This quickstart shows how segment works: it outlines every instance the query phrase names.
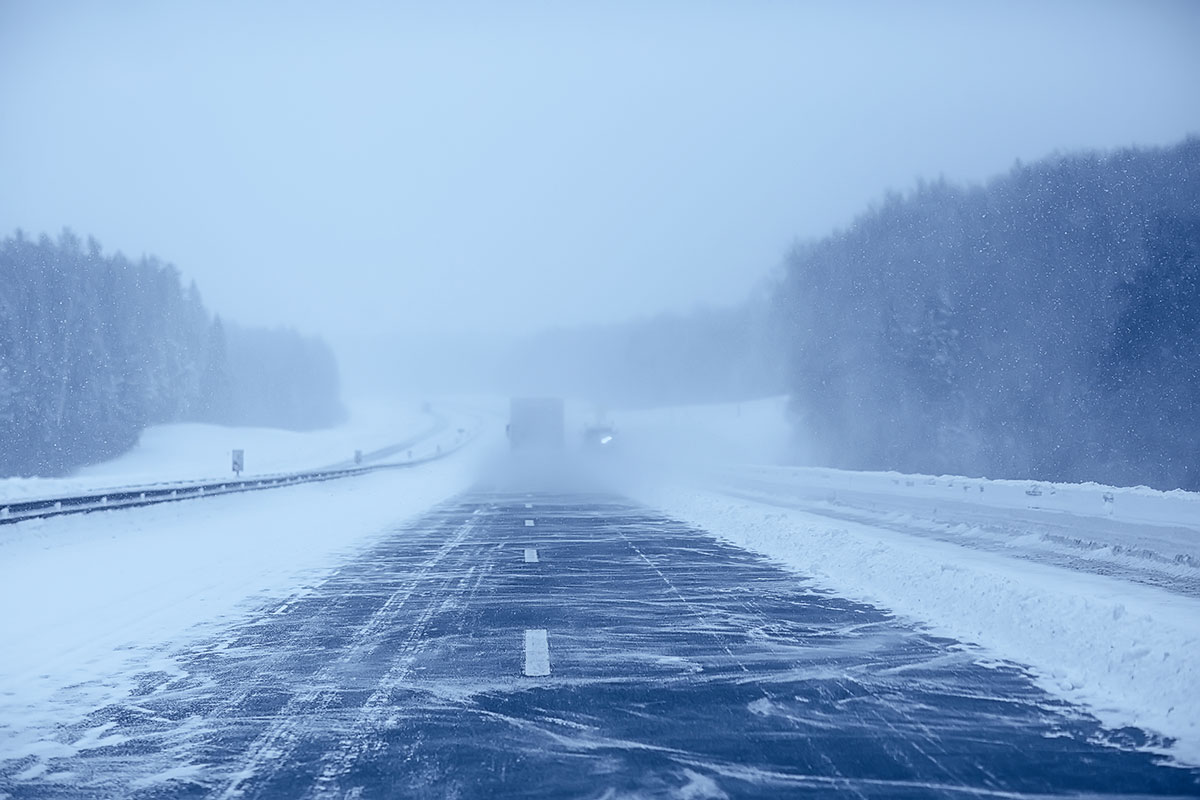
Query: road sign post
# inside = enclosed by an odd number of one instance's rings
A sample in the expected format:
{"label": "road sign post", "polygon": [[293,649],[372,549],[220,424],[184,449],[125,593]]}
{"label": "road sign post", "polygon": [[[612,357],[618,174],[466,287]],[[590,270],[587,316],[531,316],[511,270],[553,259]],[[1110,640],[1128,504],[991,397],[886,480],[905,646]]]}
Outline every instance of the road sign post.
{"label": "road sign post", "polygon": [[236,449],[232,451],[232,471],[240,477],[240,475],[244,468],[244,450],[240,449]]}

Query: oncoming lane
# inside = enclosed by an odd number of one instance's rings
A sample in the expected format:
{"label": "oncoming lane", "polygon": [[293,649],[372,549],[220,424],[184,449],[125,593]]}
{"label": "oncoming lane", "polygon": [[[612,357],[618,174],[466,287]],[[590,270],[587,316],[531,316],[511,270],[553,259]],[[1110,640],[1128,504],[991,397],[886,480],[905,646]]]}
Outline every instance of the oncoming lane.
{"label": "oncoming lane", "polygon": [[144,695],[94,714],[88,729],[102,729],[112,743],[74,754],[56,765],[73,781],[15,781],[16,766],[0,774],[1,786],[14,797],[480,797],[759,796],[942,797],[1120,793],[1186,796],[1200,794],[1200,771],[1163,766],[1127,746],[1144,743],[1136,731],[1113,732],[1039,691],[1019,667],[985,661],[969,647],[922,634],[881,611],[819,592],[771,563],[613,496],[528,494],[476,492],[444,505],[291,604],[273,606],[233,636],[186,655],[184,675],[147,675]]}

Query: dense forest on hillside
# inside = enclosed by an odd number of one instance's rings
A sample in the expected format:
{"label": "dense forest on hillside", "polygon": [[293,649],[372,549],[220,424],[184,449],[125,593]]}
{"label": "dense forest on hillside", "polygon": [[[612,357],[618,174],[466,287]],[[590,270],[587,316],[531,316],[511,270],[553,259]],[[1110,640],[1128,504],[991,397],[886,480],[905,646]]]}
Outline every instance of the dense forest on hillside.
{"label": "dense forest on hillside", "polygon": [[54,475],[120,454],[133,445],[146,425],[178,421],[268,425],[302,429],[331,424],[341,417],[335,363],[324,344],[289,333],[225,327],[206,310],[194,284],[185,289],[175,268],[150,257],[133,262],[119,254],[106,256],[95,239],[84,242],[67,230],[56,241],[44,236],[32,241],[20,232],[0,242],[0,475]]}
{"label": "dense forest on hillside", "polygon": [[961,187],[942,182],[922,185],[906,197],[891,196],[844,231],[792,253],[775,295],[785,324],[789,384],[798,425],[821,444],[820,461],[842,467],[1136,484],[1200,490],[1200,139],[1192,138],[1174,147],[1064,156],[1022,166],[983,186]]}

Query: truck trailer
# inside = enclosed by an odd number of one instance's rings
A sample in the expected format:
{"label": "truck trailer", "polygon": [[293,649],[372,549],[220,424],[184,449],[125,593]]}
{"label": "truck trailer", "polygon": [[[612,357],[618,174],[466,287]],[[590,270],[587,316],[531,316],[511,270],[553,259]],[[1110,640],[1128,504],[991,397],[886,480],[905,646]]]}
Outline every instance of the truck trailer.
{"label": "truck trailer", "polygon": [[565,404],[562,398],[530,397],[510,399],[510,415],[507,431],[510,445],[513,450],[563,450],[565,443]]}

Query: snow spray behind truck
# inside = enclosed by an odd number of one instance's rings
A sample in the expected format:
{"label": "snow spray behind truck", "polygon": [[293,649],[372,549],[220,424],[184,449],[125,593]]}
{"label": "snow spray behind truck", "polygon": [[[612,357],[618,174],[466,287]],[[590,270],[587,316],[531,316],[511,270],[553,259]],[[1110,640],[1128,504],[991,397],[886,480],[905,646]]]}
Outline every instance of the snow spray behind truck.
{"label": "snow spray behind truck", "polygon": [[562,398],[512,398],[510,402],[510,416],[507,429],[510,445],[513,450],[563,450],[565,441],[565,404]]}

